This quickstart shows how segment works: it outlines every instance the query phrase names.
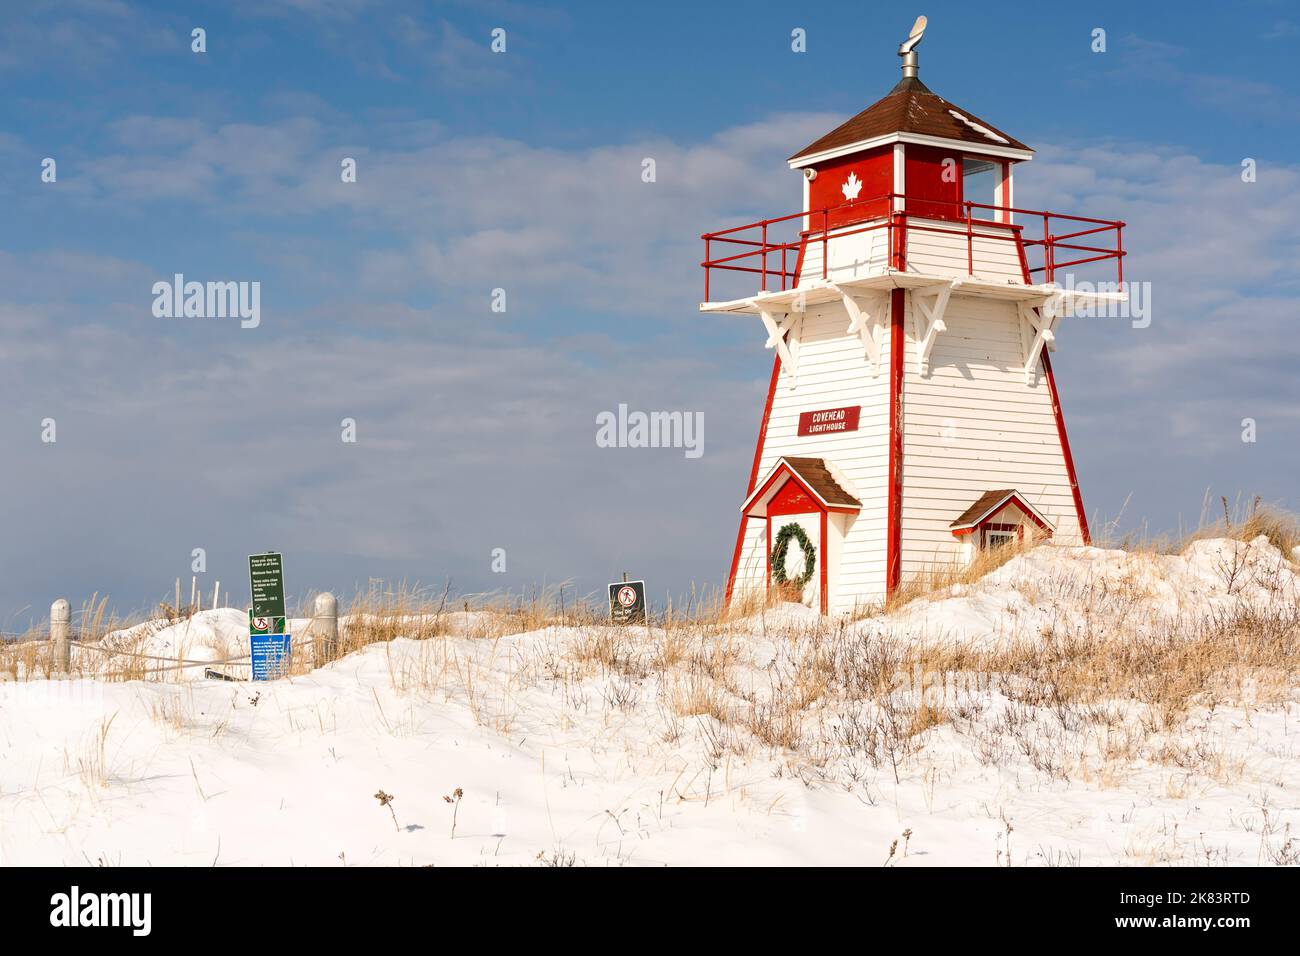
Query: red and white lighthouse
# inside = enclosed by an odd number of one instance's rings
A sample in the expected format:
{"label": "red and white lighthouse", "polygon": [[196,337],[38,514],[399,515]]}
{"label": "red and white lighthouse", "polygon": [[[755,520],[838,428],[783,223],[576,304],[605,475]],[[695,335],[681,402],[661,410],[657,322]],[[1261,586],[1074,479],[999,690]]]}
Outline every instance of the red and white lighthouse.
{"label": "red and white lighthouse", "polygon": [[1104,268],[1122,284],[1123,222],[1020,209],[1013,201],[1014,168],[1033,157],[1033,149],[928,89],[918,75],[917,51],[926,21],[921,17],[901,49],[903,78],[886,96],[795,154],[788,164],[803,174],[803,211],[705,235],[705,312],[739,313],[756,317],[775,356],[728,582],[728,596],[775,591],[832,614],[880,602],[904,579],[936,564],[968,560],[979,550],[1025,535],[1056,544],[1088,543],[1089,532],[1049,356],[1062,318],[1078,309],[1123,298],[1123,292],[1078,292],[1064,270]]}

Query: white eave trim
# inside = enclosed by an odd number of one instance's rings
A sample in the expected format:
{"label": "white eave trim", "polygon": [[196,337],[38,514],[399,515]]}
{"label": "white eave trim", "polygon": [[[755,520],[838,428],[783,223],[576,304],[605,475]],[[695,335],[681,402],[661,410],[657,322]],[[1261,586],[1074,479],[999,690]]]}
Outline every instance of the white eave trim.
{"label": "white eave trim", "polygon": [[997,144],[991,141],[987,144],[959,139],[952,139],[924,134],[895,132],[788,160],[790,169],[797,169],[876,147],[896,143],[911,143],[960,149],[962,152],[1025,161],[1032,160],[1034,154],[1032,150],[1025,150]]}
{"label": "white eave trim", "polygon": [[1054,525],[1040,512],[1035,508],[1017,491],[1012,491],[978,517],[966,523],[950,525],[950,530],[954,533],[976,527],[1014,500],[1018,507],[1037,518],[1046,528],[1055,531]]}
{"label": "white eave trim", "polygon": [[[741,508],[742,514],[751,517],[766,517],[767,500],[762,503],[764,514],[749,515],[750,509],[756,506],[761,492],[783,466],[794,476],[798,477],[801,484],[807,488],[825,511],[846,510],[861,511],[861,505],[833,504],[827,502],[809,482],[800,473],[797,467],[782,456],[756,485],[754,490],[746,499]],[[833,469],[830,462],[823,458],[828,471],[836,482],[840,484],[840,476],[837,470]],[[841,484],[841,488],[847,493],[856,497],[848,488]]]}
{"label": "white eave trim", "polygon": [[870,291],[897,288],[910,289],[950,285],[954,294],[984,296],[1039,306],[1060,294],[1072,310],[1095,304],[1127,301],[1127,293],[1091,292],[1062,289],[1055,285],[1002,282],[939,274],[891,270],[857,279],[808,280],[793,289],[763,293],[741,299],[700,303],[699,310],[705,313],[725,313],[758,315],[762,312],[804,312],[810,307],[830,301],[840,301],[844,293],[863,294]]}

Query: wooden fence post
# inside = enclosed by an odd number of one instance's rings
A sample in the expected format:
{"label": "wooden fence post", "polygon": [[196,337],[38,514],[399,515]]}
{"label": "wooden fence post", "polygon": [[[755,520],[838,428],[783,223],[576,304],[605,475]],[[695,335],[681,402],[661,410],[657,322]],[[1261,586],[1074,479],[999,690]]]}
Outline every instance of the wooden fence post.
{"label": "wooden fence post", "polygon": [[338,640],[337,600],[332,593],[324,592],[317,595],[314,602],[314,614],[311,629],[315,643],[314,648],[314,660],[317,665],[333,660],[337,654]]}
{"label": "wooden fence post", "polygon": [[51,648],[52,670],[66,674],[70,668],[70,647],[69,642],[70,620],[70,606],[68,600],[60,598],[52,603],[50,610],[50,627],[49,636]]}

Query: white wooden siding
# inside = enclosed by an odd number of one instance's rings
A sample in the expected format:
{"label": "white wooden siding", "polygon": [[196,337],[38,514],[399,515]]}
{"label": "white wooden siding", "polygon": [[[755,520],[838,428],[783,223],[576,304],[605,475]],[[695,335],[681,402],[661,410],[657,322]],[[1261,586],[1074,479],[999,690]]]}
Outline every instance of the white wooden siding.
{"label": "white wooden siding", "polygon": [[[839,237],[835,229],[830,232],[827,279],[831,281],[846,281],[884,273],[889,267],[889,229],[882,224],[878,229]],[[799,281],[822,280],[823,241],[818,237],[810,237],[805,250]],[[869,227],[872,223],[859,223],[843,228],[839,232]]]}
{"label": "white wooden siding", "polygon": [[[965,224],[944,220],[912,219],[909,224],[918,227],[934,227],[955,232],[935,233],[915,228],[907,230],[905,258],[907,271],[967,277],[969,265]],[[869,227],[872,223],[860,223],[830,231],[827,280],[842,281],[881,274],[888,269],[890,230],[883,225],[870,231],[847,235],[841,233]],[[985,280],[1023,282],[1023,271],[1016,242],[1011,241],[1012,231],[1004,226],[976,222],[972,227],[971,250],[975,277]],[[823,241],[814,235],[808,239],[800,274],[800,282],[822,278]]]}
{"label": "white wooden siding", "polygon": [[977,222],[973,224],[969,254],[965,223],[939,220],[911,219],[909,226],[943,228],[945,233],[930,232],[915,228],[908,229],[906,236],[905,263],[908,271],[959,276],[968,275],[973,259],[973,274],[976,278],[995,281],[1008,280],[1022,284],[1024,277],[1016,242],[1010,240],[1014,234],[1009,228]]}
{"label": "white wooden siding", "polygon": [[[849,319],[841,303],[830,303],[810,309],[803,319],[800,336],[797,386],[784,371],[778,380],[759,469],[760,482],[783,456],[823,457],[833,463],[851,485],[851,492],[864,503],[861,512],[846,522],[847,526],[839,552],[834,586],[828,588],[830,612],[852,609],[856,598],[861,605],[883,599],[885,581],[889,414],[888,360],[889,330],[886,325],[882,348],[886,357],[877,376],[872,375],[862,341],[846,334]],[[735,585],[735,593],[766,587],[766,527],[763,519],[748,520]],[[798,437],[798,419],[801,412],[855,405],[861,406],[858,431]]]}
{"label": "white wooden siding", "polygon": [[[905,577],[935,563],[956,558],[961,546],[951,533],[950,523],[987,490],[1015,487],[1055,527],[1054,543],[1079,544],[1079,528],[1047,383],[1040,374],[1032,385],[1025,384],[1017,313],[1013,304],[974,296],[953,295],[945,315],[947,330],[936,338],[926,375],[916,374],[914,340],[906,341],[904,382],[902,571]],[[909,293],[905,321],[910,329],[913,304]]]}

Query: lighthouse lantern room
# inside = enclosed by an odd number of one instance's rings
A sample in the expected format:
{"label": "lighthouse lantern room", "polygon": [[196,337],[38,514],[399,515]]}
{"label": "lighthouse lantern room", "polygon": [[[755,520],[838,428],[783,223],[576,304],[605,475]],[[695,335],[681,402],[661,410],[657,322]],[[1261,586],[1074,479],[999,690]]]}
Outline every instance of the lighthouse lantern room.
{"label": "lighthouse lantern room", "polygon": [[[879,603],[904,580],[934,565],[971,560],[979,551],[1019,540],[1086,545],[1090,536],[1050,360],[1062,319],[1078,310],[1123,299],[1123,222],[1016,208],[1013,169],[1034,156],[1029,146],[931,91],[919,78],[917,49],[927,24],[922,16],[900,48],[903,78],[886,96],[797,153],[788,162],[804,176],[802,211],[704,235],[705,298],[700,311],[754,316],[775,355],[728,580],[728,601],[740,594],[775,595],[835,613]],[[1062,280],[1082,268],[1107,270],[1109,282],[1084,284],[1087,293]]]}

